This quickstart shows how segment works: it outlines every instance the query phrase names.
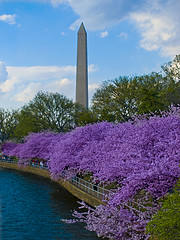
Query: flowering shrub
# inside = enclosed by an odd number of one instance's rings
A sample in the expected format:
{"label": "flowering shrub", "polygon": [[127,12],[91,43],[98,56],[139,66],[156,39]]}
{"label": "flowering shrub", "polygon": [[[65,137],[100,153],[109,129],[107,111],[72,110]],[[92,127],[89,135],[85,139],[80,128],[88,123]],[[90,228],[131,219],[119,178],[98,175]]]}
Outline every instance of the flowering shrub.
{"label": "flowering shrub", "polygon": [[104,122],[86,126],[65,134],[43,133],[33,134],[29,135],[24,143],[18,145],[11,149],[8,145],[3,146],[4,152],[10,155],[19,156],[21,164],[28,164],[30,158],[35,157],[49,160],[49,169],[52,177],[59,178],[64,169],[68,169],[70,173],[69,177],[78,172],[89,171],[93,174],[93,178],[104,184],[115,182],[118,187],[114,195],[110,197],[107,206],[99,206],[95,210],[91,209],[86,206],[89,210],[85,215],[76,213],[75,215],[87,224],[87,229],[96,231],[98,235],[118,239],[146,239],[148,236],[144,233],[145,226],[152,216],[158,209],[157,205],[150,206],[146,212],[144,208],[137,214],[137,207],[148,205],[141,197],[141,202],[135,204],[133,208],[129,207],[133,200],[140,193],[142,189],[151,196],[151,199],[157,199],[165,195],[174,186],[178,179],[180,174],[179,162],[180,158],[180,122],[179,107],[176,110],[169,113],[165,113],[161,116],[153,116],[149,118],[135,118],[134,121],[115,125],[115,124]]}
{"label": "flowering shrub", "polygon": [[17,156],[19,159],[19,163],[21,166],[25,166],[29,164],[31,158],[36,158],[48,160],[49,158],[50,152],[52,151],[51,147],[52,147],[61,139],[62,135],[63,134],[58,134],[51,132],[43,132],[39,133],[32,133],[27,136],[24,141],[24,143],[18,144],[7,143],[3,145],[2,149],[3,151],[6,155]]}
{"label": "flowering shrub", "polygon": [[12,151],[16,146],[17,148],[17,145],[18,144],[9,142],[4,144],[3,143],[2,150],[3,151],[5,155],[11,155]]}

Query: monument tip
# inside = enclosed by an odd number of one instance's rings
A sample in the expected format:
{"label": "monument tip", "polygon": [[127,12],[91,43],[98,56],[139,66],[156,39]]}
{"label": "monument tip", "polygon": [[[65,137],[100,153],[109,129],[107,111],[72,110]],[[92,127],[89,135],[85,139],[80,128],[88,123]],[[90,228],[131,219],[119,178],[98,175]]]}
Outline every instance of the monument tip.
{"label": "monument tip", "polygon": [[81,24],[78,32],[86,32],[83,22]]}

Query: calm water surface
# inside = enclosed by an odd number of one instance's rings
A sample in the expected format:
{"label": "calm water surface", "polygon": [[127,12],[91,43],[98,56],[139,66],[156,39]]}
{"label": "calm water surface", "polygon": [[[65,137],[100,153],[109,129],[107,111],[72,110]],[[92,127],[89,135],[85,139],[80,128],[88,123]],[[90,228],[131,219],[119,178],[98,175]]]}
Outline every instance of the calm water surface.
{"label": "calm water surface", "polygon": [[99,239],[96,234],[85,229],[83,224],[79,223],[73,224],[67,224],[60,220],[62,219],[71,219],[72,210],[78,208],[77,198],[68,193],[66,190],[44,178],[31,174],[18,171],[4,169],[0,168],[0,239],[3,240],[73,240],[95,240]]}

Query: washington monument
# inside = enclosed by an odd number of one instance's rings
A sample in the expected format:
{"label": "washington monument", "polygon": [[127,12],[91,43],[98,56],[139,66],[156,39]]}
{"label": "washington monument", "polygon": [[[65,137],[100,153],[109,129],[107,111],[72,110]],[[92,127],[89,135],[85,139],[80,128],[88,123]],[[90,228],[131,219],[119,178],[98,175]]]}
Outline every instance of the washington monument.
{"label": "washington monument", "polygon": [[82,23],[78,32],[78,36],[77,53],[77,61],[76,80],[76,102],[82,105],[87,109],[88,109],[88,76],[87,57],[87,34],[84,26],[83,23]]}

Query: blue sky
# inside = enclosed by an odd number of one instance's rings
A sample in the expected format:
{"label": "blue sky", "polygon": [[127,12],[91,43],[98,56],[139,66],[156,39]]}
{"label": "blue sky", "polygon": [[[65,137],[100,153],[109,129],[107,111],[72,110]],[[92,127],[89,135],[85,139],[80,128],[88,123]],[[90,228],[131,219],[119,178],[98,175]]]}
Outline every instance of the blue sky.
{"label": "blue sky", "polygon": [[65,95],[69,98],[74,100],[75,96],[75,81],[77,42],[77,32],[81,22],[84,22],[88,38],[89,91],[90,99],[96,88],[104,81],[125,75],[139,75],[151,73],[153,71],[160,71],[163,64],[173,59],[176,54],[180,54],[180,0],[82,0],[0,0],[0,108],[18,108],[27,103],[33,98],[38,91],[43,91],[58,92]]}

